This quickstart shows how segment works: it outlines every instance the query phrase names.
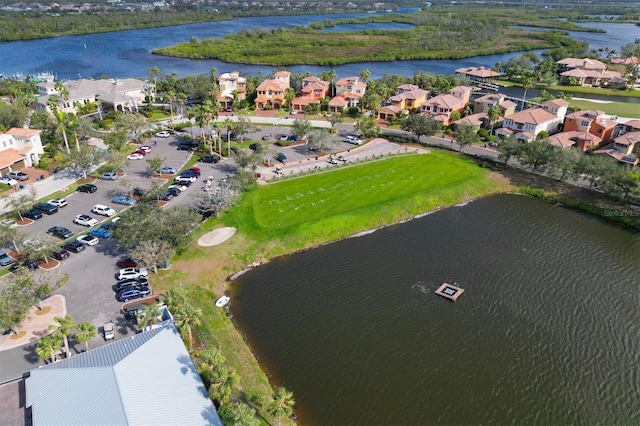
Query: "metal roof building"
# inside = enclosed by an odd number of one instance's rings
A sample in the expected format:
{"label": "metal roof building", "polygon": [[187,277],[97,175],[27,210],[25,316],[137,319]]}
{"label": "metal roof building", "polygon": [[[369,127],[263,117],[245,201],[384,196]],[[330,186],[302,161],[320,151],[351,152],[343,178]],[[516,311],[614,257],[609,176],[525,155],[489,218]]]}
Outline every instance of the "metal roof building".
{"label": "metal roof building", "polygon": [[203,383],[175,326],[171,321],[166,321],[162,326],[33,370],[26,382],[26,406],[30,407],[34,426],[51,425],[222,425],[221,421]]}

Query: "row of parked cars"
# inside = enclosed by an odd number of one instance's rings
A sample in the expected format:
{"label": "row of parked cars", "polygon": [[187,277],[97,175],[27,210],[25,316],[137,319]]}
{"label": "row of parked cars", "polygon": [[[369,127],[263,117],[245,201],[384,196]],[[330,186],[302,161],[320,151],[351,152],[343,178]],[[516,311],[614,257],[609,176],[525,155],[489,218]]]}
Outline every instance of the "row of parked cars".
{"label": "row of parked cars", "polygon": [[117,263],[118,266],[129,265],[135,265],[124,267],[117,272],[116,277],[117,281],[114,287],[117,300],[121,302],[127,302],[131,300],[142,298],[151,295],[151,290],[148,277],[148,269],[137,267],[137,263],[130,258],[126,258]]}

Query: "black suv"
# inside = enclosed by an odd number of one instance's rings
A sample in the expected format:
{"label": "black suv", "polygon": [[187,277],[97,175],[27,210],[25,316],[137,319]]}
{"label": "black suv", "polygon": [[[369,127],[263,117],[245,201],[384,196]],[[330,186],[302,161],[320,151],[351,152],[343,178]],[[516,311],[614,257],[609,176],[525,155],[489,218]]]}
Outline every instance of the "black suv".
{"label": "black suv", "polygon": [[76,240],[66,242],[63,246],[64,249],[70,251],[68,252],[78,253],[84,250],[85,249],[85,245],[80,242]]}
{"label": "black suv", "polygon": [[40,211],[45,214],[50,215],[58,212],[58,207],[52,204],[48,203],[37,203],[32,207],[35,209]]}
{"label": "black suv", "polygon": [[70,255],[69,251],[65,249],[61,248],[53,252],[51,256],[55,259],[59,261],[60,261],[69,257]]}
{"label": "black suv", "polygon": [[48,234],[55,236],[62,239],[66,239],[71,237],[73,236],[73,232],[72,232],[68,229],[64,227],[58,226],[54,226],[47,231]]}
{"label": "black suv", "polygon": [[78,192],[91,193],[93,193],[97,191],[97,186],[92,184],[83,184],[85,185],[80,185],[77,189]]}
{"label": "black suv", "polygon": [[205,163],[214,163],[214,164],[219,162],[219,158],[220,157],[216,156],[209,155],[207,156],[200,157],[199,161]]}
{"label": "black suv", "polygon": [[23,213],[23,216],[30,219],[35,220],[37,220],[43,217],[43,215],[40,211],[33,208],[32,208]]}

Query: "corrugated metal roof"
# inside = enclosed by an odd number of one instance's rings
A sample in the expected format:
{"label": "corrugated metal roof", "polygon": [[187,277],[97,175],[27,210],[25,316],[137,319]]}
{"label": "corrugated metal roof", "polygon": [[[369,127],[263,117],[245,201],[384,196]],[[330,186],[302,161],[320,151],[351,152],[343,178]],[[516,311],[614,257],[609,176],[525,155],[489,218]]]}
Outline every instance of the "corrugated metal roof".
{"label": "corrugated metal roof", "polygon": [[32,407],[33,425],[109,425],[113,424],[176,425],[222,425],[205,387],[176,328],[170,320],[162,326],[32,371],[26,383],[27,395],[27,405]]}

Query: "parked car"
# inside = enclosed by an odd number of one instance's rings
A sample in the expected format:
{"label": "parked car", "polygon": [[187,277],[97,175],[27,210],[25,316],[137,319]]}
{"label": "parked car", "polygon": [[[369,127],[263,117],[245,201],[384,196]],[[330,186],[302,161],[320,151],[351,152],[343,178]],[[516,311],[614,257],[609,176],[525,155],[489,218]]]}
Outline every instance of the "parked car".
{"label": "parked car", "polygon": [[249,148],[254,151],[256,151],[260,149],[261,147],[262,146],[258,143],[253,143],[249,145]]}
{"label": "parked car", "polygon": [[298,113],[298,111],[296,110],[291,110],[290,113],[290,115],[297,115]]}
{"label": "parked car", "polygon": [[3,176],[5,177],[0,177],[0,184],[4,184],[10,186],[15,186],[19,183],[16,180],[11,178],[7,176]]}
{"label": "parked car", "polygon": [[76,240],[71,240],[73,241],[69,241],[62,246],[64,249],[72,253],[78,253],[84,250],[85,246],[80,242]]}
{"label": "parked car", "polygon": [[192,172],[194,173],[199,177],[201,173],[201,169],[198,167],[194,166],[187,170],[193,171]]}
{"label": "parked car", "polygon": [[147,145],[143,145],[138,148],[138,151],[142,151],[146,153],[149,153],[151,151],[151,147]]}
{"label": "parked car", "polygon": [[39,210],[32,208],[23,213],[22,216],[33,220],[37,220],[43,217],[43,215]]}
{"label": "parked car", "polygon": [[39,265],[37,260],[32,259],[28,259],[24,261],[22,266],[32,271],[38,270],[39,269]]}
{"label": "parked car", "polygon": [[2,250],[0,250],[0,266],[5,267],[10,265],[14,263],[14,259],[12,258]]}
{"label": "parked car", "polygon": [[286,164],[287,160],[287,158],[285,154],[281,152],[278,152],[277,156],[277,160],[284,164]]}
{"label": "parked car", "polygon": [[[173,195],[173,197],[176,197],[180,195],[182,191],[182,190],[178,189],[183,186],[177,185],[173,185],[169,187],[168,186],[166,193],[169,194],[169,193]],[[186,187],[182,187],[185,189],[186,189]]]}
{"label": "parked car", "polygon": [[196,181],[197,178],[194,176],[179,176],[174,179],[174,183],[176,184],[180,184],[184,182],[188,182],[192,183]]}
{"label": "parked car", "polygon": [[170,137],[170,133],[167,131],[161,131],[157,133],[156,132],[155,136],[163,138],[167,138]]}
{"label": "parked car", "polygon": [[264,135],[263,134],[262,139],[264,141],[270,141],[272,138],[272,134],[268,133]]}
{"label": "parked car", "polygon": [[136,204],[136,200],[133,199],[126,196],[117,196],[113,198],[112,198],[111,202],[116,204],[127,205],[132,205]]}
{"label": "parked car", "polygon": [[9,228],[14,228],[18,227],[18,225],[15,221],[15,220],[7,218],[7,219],[0,220],[0,226],[6,227]]}
{"label": "parked car", "polygon": [[181,144],[183,143],[179,144],[177,148],[178,150],[189,151],[194,150],[196,147],[190,144]]}
{"label": "parked car", "polygon": [[56,226],[49,228],[47,231],[48,234],[55,236],[62,239],[66,239],[71,237],[73,236],[73,232],[66,228],[61,226]]}
{"label": "parked car", "polygon": [[29,179],[29,175],[27,173],[20,171],[12,171],[7,174],[7,177],[14,179],[18,181],[25,181]]}
{"label": "parked car", "polygon": [[285,134],[281,134],[278,139],[281,141],[285,141],[289,139],[288,138],[289,136]]}
{"label": "parked car", "polygon": [[172,191],[167,190],[163,195],[158,198],[163,201],[169,201],[174,198],[176,197],[176,193]]}
{"label": "parked car", "polygon": [[144,189],[138,187],[134,187],[133,190],[133,195],[136,196],[141,196],[139,197],[145,196],[146,192]]}
{"label": "parked car", "polygon": [[362,144],[362,140],[355,136],[351,135],[350,135],[346,137],[344,141],[348,143],[356,145],[360,145]]}
{"label": "parked car", "polygon": [[144,158],[144,156],[138,152],[135,152],[127,156],[127,159],[132,160],[139,160]]}
{"label": "parked car", "polygon": [[98,228],[92,229],[88,231],[88,234],[94,237],[102,239],[110,238],[111,236],[111,232],[106,228],[102,226]]}
{"label": "parked car", "polygon": [[161,166],[160,173],[163,174],[174,174],[177,172],[175,168],[168,166],[163,166],[162,168]]}
{"label": "parked car", "polygon": [[99,204],[97,204],[90,210],[94,213],[104,216],[110,217],[115,215],[116,211],[112,208],[108,206]]}
{"label": "parked car", "polygon": [[338,162],[335,158],[331,157],[326,161],[330,164],[334,165],[338,164]]}
{"label": "parked car", "polygon": [[50,215],[54,214],[58,212],[58,207],[53,205],[49,203],[37,203],[35,204],[34,204],[33,208],[40,211],[45,214]]}
{"label": "parked car", "polygon": [[199,161],[203,163],[210,163],[214,164],[218,163],[220,159],[218,156],[209,155],[207,156],[200,157]]}
{"label": "parked car", "polygon": [[54,199],[49,201],[48,203],[60,208],[64,207],[68,205],[68,203],[64,198],[60,198],[58,199]]}
{"label": "parked car", "polygon": [[125,257],[125,258],[119,260],[116,264],[118,267],[123,268],[136,267],[139,265],[136,261],[129,257]]}
{"label": "parked car", "polygon": [[184,192],[187,188],[187,186],[182,184],[173,184],[166,189],[171,190],[176,190],[180,192]]}
{"label": "parked car", "polygon": [[149,286],[149,282],[148,278],[142,277],[135,279],[129,279],[118,281],[115,286],[115,291],[118,292],[125,288],[147,287]]}
{"label": "parked car", "polygon": [[99,177],[99,179],[104,180],[116,180],[117,178],[118,177],[116,172],[108,172],[101,174]]}
{"label": "parked car", "polygon": [[88,235],[83,235],[77,238],[76,241],[78,241],[83,244],[89,246],[94,246],[98,244],[100,240],[96,237],[91,235],[86,234]]}
{"label": "parked car", "polygon": [[64,248],[60,248],[52,253],[51,256],[55,259],[59,261],[63,261],[62,260],[67,258],[70,256],[70,252]]}
{"label": "parked car", "polygon": [[141,287],[143,288],[128,288],[123,290],[117,294],[117,299],[122,302],[127,302],[127,301],[145,297],[150,295],[151,291],[147,286],[147,288]]}
{"label": "parked car", "polygon": [[102,225],[101,227],[107,229],[107,230],[111,230],[117,228],[117,222],[122,218],[118,217],[115,217],[113,220]]}
{"label": "parked car", "polygon": [[197,178],[200,176],[200,172],[197,172],[191,169],[187,169],[189,170],[182,171],[179,176],[182,177],[193,177]]}
{"label": "parked car", "polygon": [[81,214],[81,215],[76,216],[73,221],[75,223],[84,226],[91,227],[96,225],[99,223],[98,220],[88,215]]}
{"label": "parked car", "polygon": [[89,193],[93,193],[97,191],[97,186],[92,184],[84,184],[79,186],[78,186],[77,190],[78,192]]}
{"label": "parked car", "polygon": [[293,134],[291,135],[286,139],[293,142],[297,141],[298,138],[296,134]]}
{"label": "parked car", "polygon": [[148,271],[146,268],[130,267],[128,268],[124,268],[119,270],[117,274],[117,279],[120,280],[131,278],[148,277]]}

